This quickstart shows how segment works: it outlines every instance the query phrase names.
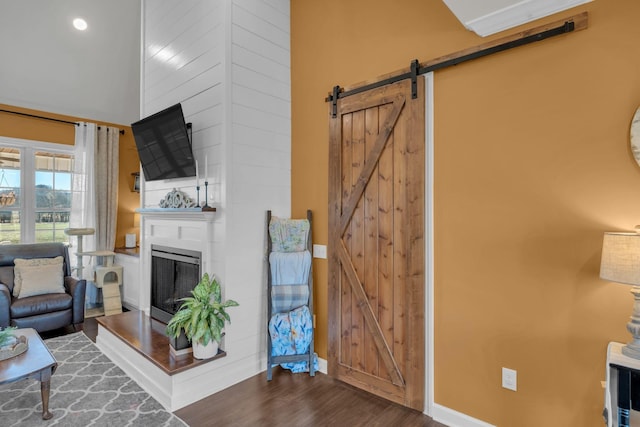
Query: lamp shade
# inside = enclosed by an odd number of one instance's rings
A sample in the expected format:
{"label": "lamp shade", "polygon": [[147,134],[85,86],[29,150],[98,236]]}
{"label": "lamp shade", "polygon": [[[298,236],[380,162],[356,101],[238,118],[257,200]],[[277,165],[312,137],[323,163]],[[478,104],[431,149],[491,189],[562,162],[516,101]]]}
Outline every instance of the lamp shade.
{"label": "lamp shade", "polygon": [[640,284],[640,234],[632,233],[605,232],[604,236],[600,272],[600,278],[607,280],[636,286]]}

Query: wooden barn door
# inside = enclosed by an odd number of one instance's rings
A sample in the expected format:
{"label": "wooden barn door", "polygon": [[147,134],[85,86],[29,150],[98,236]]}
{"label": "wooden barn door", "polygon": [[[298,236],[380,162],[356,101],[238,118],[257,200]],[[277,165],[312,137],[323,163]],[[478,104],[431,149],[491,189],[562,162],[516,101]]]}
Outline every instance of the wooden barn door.
{"label": "wooden barn door", "polygon": [[424,320],[425,265],[424,246],[425,202],[425,151],[424,78],[418,78],[418,99],[412,99],[410,79],[337,100],[337,117],[330,119],[329,226],[329,372],[334,377],[387,399],[422,411],[424,407],[425,361],[424,352],[425,335]]}

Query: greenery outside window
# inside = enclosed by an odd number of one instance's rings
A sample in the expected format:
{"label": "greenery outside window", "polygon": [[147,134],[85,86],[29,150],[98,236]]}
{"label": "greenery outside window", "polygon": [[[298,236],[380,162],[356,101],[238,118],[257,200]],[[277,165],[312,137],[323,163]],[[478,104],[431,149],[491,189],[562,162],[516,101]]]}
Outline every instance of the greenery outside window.
{"label": "greenery outside window", "polygon": [[69,221],[71,209],[71,184],[73,161],[72,155],[66,154],[60,154],[37,151],[35,155],[35,193],[36,215],[35,242],[60,242],[69,241],[64,233],[64,229],[69,227]]}

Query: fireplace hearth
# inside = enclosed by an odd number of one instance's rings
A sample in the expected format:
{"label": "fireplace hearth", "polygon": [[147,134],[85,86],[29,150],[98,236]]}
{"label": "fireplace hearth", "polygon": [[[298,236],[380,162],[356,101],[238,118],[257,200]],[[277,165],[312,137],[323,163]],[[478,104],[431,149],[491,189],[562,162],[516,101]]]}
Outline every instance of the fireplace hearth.
{"label": "fireplace hearth", "polygon": [[[174,411],[223,389],[237,382],[241,372],[258,372],[256,366],[244,358],[239,362],[225,357],[217,363],[199,364],[183,371],[164,372],[154,359],[159,358],[174,367],[194,359],[190,354],[176,356],[170,349],[169,340],[165,332],[166,324],[151,317],[152,275],[152,251],[158,251],[161,258],[171,253],[179,255],[196,255],[201,258],[197,270],[192,266],[185,266],[197,272],[189,284],[190,291],[201,278],[201,273],[224,274],[224,265],[219,257],[215,231],[219,224],[216,212],[191,209],[164,209],[144,208],[137,211],[141,214],[140,268],[140,318],[121,318],[123,327],[130,328],[151,324],[154,337],[132,335],[130,341],[116,328],[107,328],[100,324],[96,342],[103,352],[170,411]],[[111,322],[118,320],[112,316],[103,320]],[[228,369],[241,363],[242,369]],[[200,378],[215,378],[211,381],[199,381]],[[159,306],[178,308],[168,303]],[[170,301],[181,297],[171,294]],[[157,303],[168,299],[157,297]],[[155,354],[149,357],[148,350]],[[226,349],[223,343],[220,348]]]}

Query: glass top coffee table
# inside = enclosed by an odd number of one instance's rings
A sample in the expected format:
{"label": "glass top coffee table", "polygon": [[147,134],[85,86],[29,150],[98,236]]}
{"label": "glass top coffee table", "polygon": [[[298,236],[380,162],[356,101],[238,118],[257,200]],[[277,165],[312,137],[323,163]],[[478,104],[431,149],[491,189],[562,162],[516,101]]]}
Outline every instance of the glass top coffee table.
{"label": "glass top coffee table", "polygon": [[50,419],[54,416],[49,411],[48,407],[50,391],[50,380],[52,375],[57,367],[57,362],[36,331],[30,328],[14,330],[16,336],[24,335],[28,340],[28,350],[20,355],[1,361],[0,362],[0,385],[26,379],[34,379],[40,381],[41,385],[42,413],[42,418],[46,420]]}

